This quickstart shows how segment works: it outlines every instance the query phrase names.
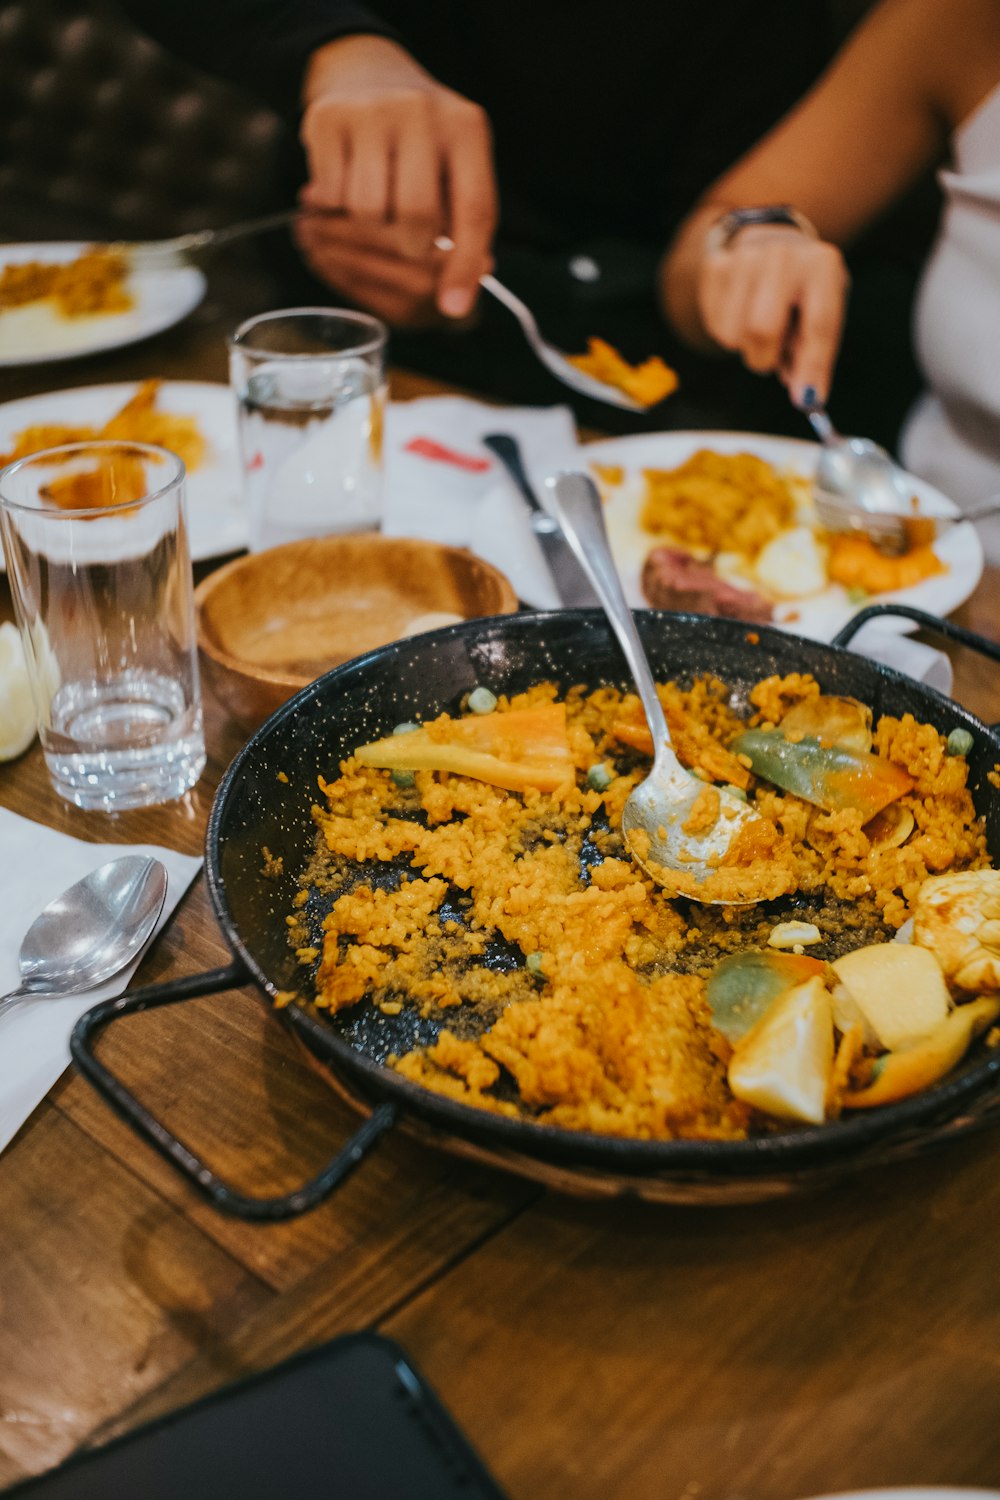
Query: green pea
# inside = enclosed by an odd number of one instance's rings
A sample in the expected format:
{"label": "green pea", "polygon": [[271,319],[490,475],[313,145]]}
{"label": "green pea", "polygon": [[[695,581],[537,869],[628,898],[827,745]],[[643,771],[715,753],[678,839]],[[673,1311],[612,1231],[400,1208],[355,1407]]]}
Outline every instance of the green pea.
{"label": "green pea", "polygon": [[540,976],[543,974],[543,953],[536,951],[527,955],[526,962],[527,969],[533,974]]}
{"label": "green pea", "polygon": [[846,590],[848,601],[852,604],[858,605],[866,602],[870,596],[869,591],[858,585],[848,586]]}
{"label": "green pea", "polygon": [[747,794],[745,790],[732,784],[725,784],[723,789],[729,793],[738,800],[744,802],[748,802]]}
{"label": "green pea", "polygon": [[588,769],[586,778],[589,787],[594,790],[600,792],[606,791],[615,777],[604,763],[597,763]]}
{"label": "green pea", "polygon": [[946,743],[948,755],[965,756],[972,750],[974,742],[973,735],[966,728],[957,727],[948,734]]}
{"label": "green pea", "polygon": [[415,786],[415,777],[413,772],[409,770],[401,770],[395,769],[391,771],[391,778],[394,784],[399,788],[409,788]]}
{"label": "green pea", "polygon": [[480,686],[476,688],[468,695],[468,707],[471,712],[482,715],[489,714],[497,708],[497,698],[489,689]]}

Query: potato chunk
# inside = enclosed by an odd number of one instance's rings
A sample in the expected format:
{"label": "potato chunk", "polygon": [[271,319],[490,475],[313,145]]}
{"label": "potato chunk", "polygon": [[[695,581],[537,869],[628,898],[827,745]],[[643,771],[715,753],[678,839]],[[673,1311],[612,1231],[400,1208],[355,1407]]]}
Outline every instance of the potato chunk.
{"label": "potato chunk", "polygon": [[861,948],[838,958],[832,965],[840,981],[882,1047],[890,1051],[910,1045],[930,1034],[945,1020],[951,1007],[951,1000],[940,965],[934,955],[925,949],[905,944],[887,943]]}
{"label": "potato chunk", "polygon": [[780,1118],[820,1125],[825,1119],[826,1101],[834,1057],[833,1025],[830,998],[819,975],[781,995],[735,1049],[729,1065],[728,1080],[734,1096],[762,1111]]}

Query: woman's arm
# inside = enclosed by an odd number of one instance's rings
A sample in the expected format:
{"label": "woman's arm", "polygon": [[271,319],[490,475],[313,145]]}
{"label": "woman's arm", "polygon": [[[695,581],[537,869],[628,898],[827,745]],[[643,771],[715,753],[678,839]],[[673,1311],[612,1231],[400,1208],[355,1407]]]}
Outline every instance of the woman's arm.
{"label": "woman's arm", "polygon": [[[714,184],[682,226],[662,265],[662,295],[667,315],[684,338],[699,347],[719,346],[739,352],[752,370],[780,370],[795,399],[810,385],[825,397],[840,338],[848,281],[839,247],[849,243],[900,195],[927,166],[943,156],[951,129],[1000,78],[1000,0],[883,0],[810,93],[756,148]],[[816,225],[817,240],[792,227],[771,225],[743,228],[725,248],[712,248],[710,229],[731,207],[790,203]]]}

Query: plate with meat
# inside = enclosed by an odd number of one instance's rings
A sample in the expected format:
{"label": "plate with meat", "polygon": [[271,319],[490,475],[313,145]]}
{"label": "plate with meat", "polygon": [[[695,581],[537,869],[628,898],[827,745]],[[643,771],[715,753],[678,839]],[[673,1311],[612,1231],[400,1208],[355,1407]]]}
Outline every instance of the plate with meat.
{"label": "plate with meat", "polygon": [[[922,540],[918,523],[905,553],[887,557],[862,535],[825,533],[817,522],[810,492],[820,447],[807,441],[740,432],[680,431],[636,436],[587,444],[582,452],[602,492],[611,545],[630,605],[701,613],[783,626],[816,640],[830,640],[856,610],[875,602],[907,603],[944,616],[971,595],[982,573],[984,550],[972,524],[955,525],[932,540]],[[910,475],[913,518],[957,514],[957,506],[930,485]]]}

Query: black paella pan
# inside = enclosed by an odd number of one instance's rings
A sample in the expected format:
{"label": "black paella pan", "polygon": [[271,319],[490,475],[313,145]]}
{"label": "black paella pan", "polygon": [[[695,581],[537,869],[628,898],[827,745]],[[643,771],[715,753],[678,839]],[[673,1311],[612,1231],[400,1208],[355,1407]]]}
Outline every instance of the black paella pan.
{"label": "black paella pan", "polygon": [[[512,693],[545,678],[569,686],[628,683],[623,660],[601,611],[579,610],[481,619],[395,643],[330,671],[288,702],[256,732],[230,766],[217,792],[206,834],[206,875],[216,915],[234,959],[227,968],[134,992],[95,1007],[76,1025],[71,1048],[76,1065],[126,1120],[222,1210],[256,1220],[290,1218],[322,1201],[396,1122],[449,1149],[466,1150],[526,1175],[585,1191],[627,1191],[670,1201],[753,1199],[822,1183],[863,1165],[904,1156],[983,1124],[1000,1105],[1000,1055],[979,1049],[938,1086],[897,1103],[814,1128],[791,1127],[744,1141],[644,1141],[592,1135],[490,1114],[432,1093],[388,1068],[385,1058],[431,1038],[414,1011],[391,1017],[364,1002],[333,1016],[302,1002],[276,1011],[310,1052],[369,1113],[362,1126],[319,1175],[299,1191],[273,1199],[248,1197],[233,1190],[153,1116],[96,1057],[93,1043],[109,1022],[129,1014],[254,982],[268,1001],[302,985],[302,971],[289,945],[285,920],[316,839],[311,813],[318,773],[333,776],[340,758],[400,723],[452,709],[475,684]],[[918,611],[878,606],[857,615],[830,647],[776,630],[699,616],[640,612],[636,621],[657,678],[687,680],[711,670],[740,694],[767,674],[808,671],[830,692],[851,695],[869,704],[876,715],[910,713],[946,732],[959,725],[971,731],[970,786],[978,811],[985,815],[988,847],[1000,864],[1000,798],[986,778],[1000,760],[1000,733],[928,687],[842,648],[862,624],[874,614],[904,615],[1000,661],[1000,647]],[[264,847],[282,861],[265,869]]]}

